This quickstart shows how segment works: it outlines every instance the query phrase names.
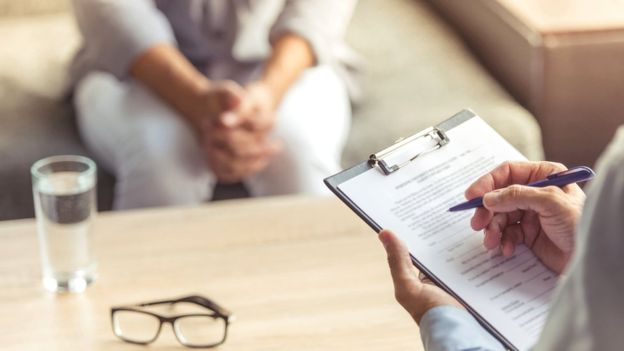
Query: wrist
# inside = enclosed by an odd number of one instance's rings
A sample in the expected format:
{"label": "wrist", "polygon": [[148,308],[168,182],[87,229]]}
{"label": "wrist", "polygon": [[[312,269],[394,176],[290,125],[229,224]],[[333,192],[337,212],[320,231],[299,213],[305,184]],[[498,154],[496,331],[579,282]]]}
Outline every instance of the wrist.
{"label": "wrist", "polygon": [[180,112],[191,122],[191,124],[198,127],[205,116],[205,110],[204,106],[211,89],[212,84],[209,79],[202,75],[200,75],[189,81],[179,89]]}
{"label": "wrist", "polygon": [[446,306],[450,306],[457,307],[450,304],[438,301],[423,301],[419,308],[411,312],[410,314],[414,321],[420,326],[422,319],[429,311],[439,307]]}
{"label": "wrist", "polygon": [[464,308],[459,302],[438,287],[427,283],[422,285],[420,292],[412,297],[408,303],[409,305],[404,305],[416,323],[419,324],[424,316],[431,310],[441,306],[451,306],[462,309]]}
{"label": "wrist", "polygon": [[271,111],[275,111],[280,104],[283,93],[280,88],[273,84],[269,80],[263,79],[253,82],[248,85],[248,90],[253,91],[259,98],[264,100],[265,104],[269,107]]}
{"label": "wrist", "polygon": [[184,118],[193,123],[197,116],[197,98],[206,88],[209,82],[188,60],[178,49],[170,44],[157,44],[147,49],[131,64],[130,71],[132,77],[146,86],[176,110]]}

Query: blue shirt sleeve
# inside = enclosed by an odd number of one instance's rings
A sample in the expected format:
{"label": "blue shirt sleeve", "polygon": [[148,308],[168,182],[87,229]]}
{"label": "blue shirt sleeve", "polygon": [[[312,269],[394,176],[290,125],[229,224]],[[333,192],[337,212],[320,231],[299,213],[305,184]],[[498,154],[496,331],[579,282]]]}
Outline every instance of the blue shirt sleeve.
{"label": "blue shirt sleeve", "polygon": [[431,309],[425,313],[420,322],[420,331],[425,350],[430,351],[492,351],[505,350],[502,344],[490,334],[465,310],[451,306],[440,306]]}

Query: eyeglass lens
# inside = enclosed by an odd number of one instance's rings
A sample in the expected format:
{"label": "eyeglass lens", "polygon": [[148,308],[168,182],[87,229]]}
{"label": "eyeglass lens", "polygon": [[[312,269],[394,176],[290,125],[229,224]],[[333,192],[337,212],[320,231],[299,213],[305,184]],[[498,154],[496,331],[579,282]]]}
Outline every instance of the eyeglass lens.
{"label": "eyeglass lens", "polygon": [[174,330],[180,342],[186,345],[191,346],[213,345],[221,343],[224,340],[226,327],[224,319],[210,316],[186,316],[177,319],[174,323]]}
{"label": "eyeglass lens", "polygon": [[152,341],[157,337],[160,327],[160,320],[156,317],[152,315],[135,311],[122,311],[116,311],[113,315],[113,326],[116,335],[122,338],[133,342],[142,343],[147,343]]}

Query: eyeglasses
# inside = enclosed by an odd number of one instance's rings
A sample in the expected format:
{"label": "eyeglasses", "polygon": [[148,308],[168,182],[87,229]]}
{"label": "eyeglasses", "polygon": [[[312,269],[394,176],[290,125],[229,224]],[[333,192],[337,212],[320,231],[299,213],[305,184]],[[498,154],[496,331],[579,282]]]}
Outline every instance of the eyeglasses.
{"label": "eyeglasses", "polygon": [[[194,295],[172,300],[165,300],[143,303],[127,307],[115,307],[111,308],[112,325],[114,334],[124,341],[136,344],[146,345],[156,341],[165,322],[171,324],[176,338],[182,345],[192,348],[208,348],[217,346],[225,342],[229,324],[235,319],[228,311],[209,299],[201,296]],[[178,304],[189,303],[203,307],[211,311],[211,313],[190,313],[165,316],[145,310],[147,306],[168,305],[173,308]]]}

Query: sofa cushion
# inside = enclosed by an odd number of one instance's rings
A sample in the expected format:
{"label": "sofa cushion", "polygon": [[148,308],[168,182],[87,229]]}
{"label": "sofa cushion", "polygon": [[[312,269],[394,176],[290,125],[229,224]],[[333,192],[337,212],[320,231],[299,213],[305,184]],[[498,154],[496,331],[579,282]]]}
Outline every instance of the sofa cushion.
{"label": "sofa cushion", "polygon": [[397,139],[437,123],[464,108],[470,107],[530,159],[540,159],[542,155],[541,138],[539,128],[532,115],[514,101],[506,92],[483,68],[451,28],[439,18],[424,1],[408,1],[360,0],[348,34],[348,42],[368,61],[366,79],[367,97],[362,105],[357,108],[349,141],[342,160],[345,166],[353,164]]}
{"label": "sofa cushion", "polygon": [[[21,19],[5,19],[0,21],[0,31],[3,35],[3,44],[0,48],[0,93],[0,155],[1,162],[0,170],[0,219],[28,217],[33,216],[33,209],[29,168],[32,163],[43,157],[59,154],[77,154],[88,155],[81,142],[73,122],[71,105],[65,97],[65,72],[67,64],[78,44],[78,35],[70,16],[66,14],[58,14]],[[110,208],[111,197],[112,177],[100,171],[99,178],[99,208]]]}
{"label": "sofa cushion", "polygon": [[70,0],[0,0],[0,17],[10,17],[30,15],[37,15],[54,13],[65,12],[70,8]]}

